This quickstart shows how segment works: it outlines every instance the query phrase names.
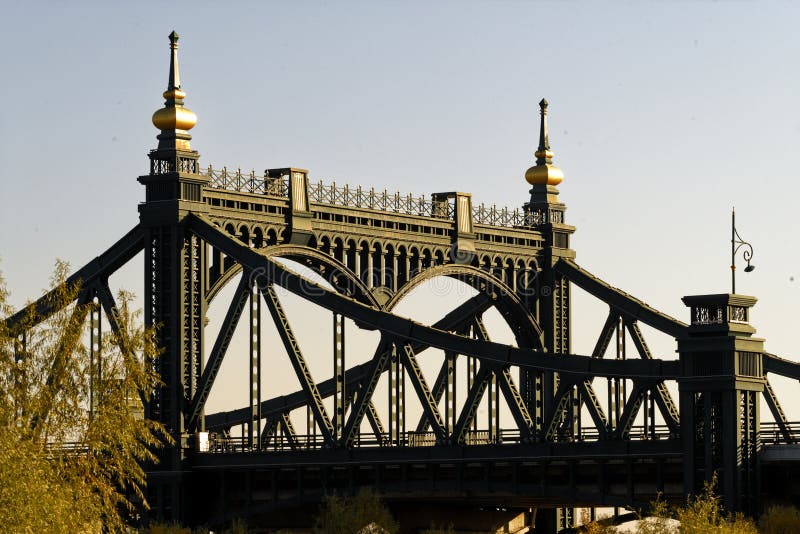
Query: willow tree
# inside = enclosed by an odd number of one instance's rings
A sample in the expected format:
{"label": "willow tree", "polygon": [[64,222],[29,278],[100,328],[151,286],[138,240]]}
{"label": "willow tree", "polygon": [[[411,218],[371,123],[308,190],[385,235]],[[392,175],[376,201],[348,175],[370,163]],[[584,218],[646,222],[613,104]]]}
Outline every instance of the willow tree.
{"label": "willow tree", "polygon": [[[143,418],[143,399],[160,384],[152,362],[159,356],[152,330],[141,327],[140,313],[131,310],[132,295],[121,291],[113,309],[115,329],[99,339],[90,335],[92,311],[100,308],[100,303],[87,298],[79,285],[66,285],[67,265],[57,263],[46,308],[55,311],[47,316],[37,316],[36,307],[12,327],[7,321],[0,321],[0,532],[94,532],[123,530],[140,507],[147,507],[145,495],[145,464],[156,461],[154,450],[170,439],[161,425]],[[0,316],[11,316],[6,286],[0,275]]]}

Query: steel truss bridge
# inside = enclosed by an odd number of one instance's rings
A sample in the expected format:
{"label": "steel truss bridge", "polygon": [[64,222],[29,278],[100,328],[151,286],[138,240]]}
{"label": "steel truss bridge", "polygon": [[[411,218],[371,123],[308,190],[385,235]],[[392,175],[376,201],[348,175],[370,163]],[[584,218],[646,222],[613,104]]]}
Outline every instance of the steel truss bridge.
{"label": "steel truss bridge", "polygon": [[[469,193],[449,192],[417,197],[309,182],[308,172],[299,168],[269,169],[262,175],[199,167],[199,154],[189,147],[188,127],[161,127],[158,148],[150,152],[150,172],[138,178],[147,190],[137,226],[67,280],[81,285],[78,302],[95,304],[88,313],[97,336],[104,320],[115,333],[121,328],[108,278],[144,250],[145,322],[158,327],[165,354],[157,363],[164,386],[146,396],[145,416],[166,424],[177,441],[150,473],[150,500],[155,517],[215,525],[235,517],[274,518],[319,502],[324,495],[374,489],[398,510],[459,509],[464,515],[539,508],[539,531],[554,531],[568,523],[574,506],[644,506],[660,493],[674,502],[697,490],[716,472],[726,507],[756,514],[771,472],[762,450],[793,451],[800,435],[787,419],[768,379],[772,374],[800,380],[800,364],[766,353],[747,320],[755,298],[733,294],[683,297],[692,317],[689,325],[666,315],[596,277],[575,263],[565,211],[552,180],[532,184],[530,201],[517,211],[474,206]],[[327,310],[332,318],[333,376],[316,381],[279,295],[285,291]],[[393,312],[408,293],[437,277],[447,277],[471,286],[475,293],[432,324],[423,324]],[[224,359],[232,357],[236,327],[246,321],[249,404],[228,412],[206,413],[205,408]],[[592,354],[572,353],[571,287],[579,287],[609,307]],[[262,330],[272,320],[300,386],[294,393],[274,396],[262,389],[262,377],[274,372]],[[380,334],[374,354],[362,363],[348,366],[346,326]],[[670,361],[653,357],[640,325],[675,338],[680,358]],[[227,284],[236,285],[218,333],[205,331],[207,310]],[[492,340],[483,317],[496,309],[514,335],[511,345]],[[166,108],[182,108],[175,35]],[[12,331],[32,309],[41,320],[56,311],[47,295],[5,321]],[[537,169],[552,168],[543,101]],[[438,349],[439,372],[428,380],[419,362],[427,349]],[[762,396],[774,422],[762,423],[759,408]],[[479,406],[487,410],[487,421],[478,421]],[[421,415],[410,419],[411,403]],[[26,332],[16,331],[22,345]],[[381,382],[388,394],[377,394]]]}

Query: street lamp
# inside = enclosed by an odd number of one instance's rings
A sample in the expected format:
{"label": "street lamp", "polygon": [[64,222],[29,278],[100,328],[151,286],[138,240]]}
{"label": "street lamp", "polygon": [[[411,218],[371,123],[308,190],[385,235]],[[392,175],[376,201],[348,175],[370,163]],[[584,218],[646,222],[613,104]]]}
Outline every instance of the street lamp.
{"label": "street lamp", "polygon": [[735,263],[735,255],[744,245],[743,258],[747,263],[747,265],[744,269],[744,272],[752,272],[756,267],[750,263],[750,261],[753,255],[753,248],[751,244],[742,240],[735,227],[735,209],[732,209],[731,230],[731,257],[732,293],[736,294],[735,283],[735,272],[736,268]]}

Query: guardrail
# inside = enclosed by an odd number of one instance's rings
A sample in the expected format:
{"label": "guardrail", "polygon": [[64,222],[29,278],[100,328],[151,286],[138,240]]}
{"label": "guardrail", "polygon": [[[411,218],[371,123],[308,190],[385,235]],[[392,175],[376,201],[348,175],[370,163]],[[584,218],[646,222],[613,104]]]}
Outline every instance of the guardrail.
{"label": "guardrail", "polygon": [[[450,203],[443,210],[440,202],[434,201],[434,196],[403,194],[399,192],[377,191],[373,188],[364,188],[360,186],[338,185],[334,182],[326,183],[321,181],[308,183],[308,197],[311,202],[339,206],[361,208],[435,218],[454,219],[454,207]],[[244,172],[240,169],[233,170],[226,167],[215,169],[210,165],[205,169],[200,169],[199,174],[211,178],[211,188],[289,198],[291,185],[287,174],[277,177],[256,175],[255,171]],[[547,222],[562,222],[558,220],[550,221],[547,215],[522,209],[492,206],[481,204],[472,207],[473,223],[490,226],[532,228]]]}

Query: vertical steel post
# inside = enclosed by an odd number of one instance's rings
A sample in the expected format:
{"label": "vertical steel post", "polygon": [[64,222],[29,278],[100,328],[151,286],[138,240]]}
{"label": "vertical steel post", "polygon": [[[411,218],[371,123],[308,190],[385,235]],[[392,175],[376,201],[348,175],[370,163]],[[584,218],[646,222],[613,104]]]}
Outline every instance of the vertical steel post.
{"label": "vertical steel post", "polygon": [[333,364],[335,385],[336,389],[334,403],[334,437],[337,441],[341,436],[344,425],[346,407],[345,360],[345,319],[343,315],[334,312],[333,317],[333,346],[334,360]]}
{"label": "vertical steel post", "polygon": [[250,344],[249,387],[250,421],[248,427],[248,446],[252,449],[257,449],[260,444],[261,412],[261,299],[257,282],[254,281],[250,288]]}

